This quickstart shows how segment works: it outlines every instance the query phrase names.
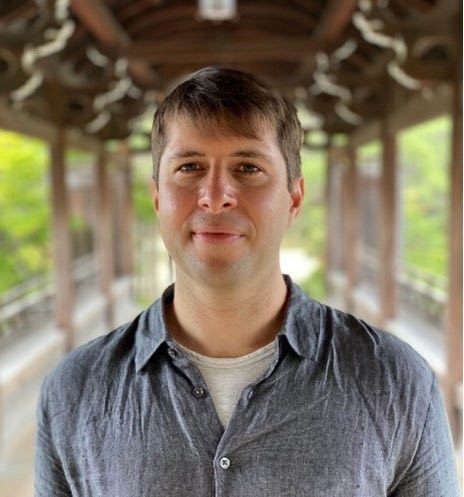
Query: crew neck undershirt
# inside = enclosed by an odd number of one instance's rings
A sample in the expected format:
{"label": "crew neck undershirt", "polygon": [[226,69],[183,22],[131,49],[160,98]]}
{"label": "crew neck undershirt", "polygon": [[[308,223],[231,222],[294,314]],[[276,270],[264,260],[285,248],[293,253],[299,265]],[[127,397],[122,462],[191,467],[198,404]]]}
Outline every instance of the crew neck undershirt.
{"label": "crew neck undershirt", "polygon": [[246,386],[252,383],[266,371],[273,362],[276,354],[276,342],[274,341],[246,355],[234,358],[221,358],[205,356],[186,347],[174,340],[179,349],[184,352],[188,359],[198,367],[205,381],[214,404],[220,421],[224,429],[227,425],[242,391]]}

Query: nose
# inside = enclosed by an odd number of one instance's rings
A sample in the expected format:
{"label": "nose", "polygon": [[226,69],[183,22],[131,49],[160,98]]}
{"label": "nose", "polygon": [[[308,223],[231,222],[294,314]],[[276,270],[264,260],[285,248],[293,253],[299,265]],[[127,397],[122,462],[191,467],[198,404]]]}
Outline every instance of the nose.
{"label": "nose", "polygon": [[208,175],[205,177],[199,193],[198,205],[202,209],[212,213],[218,213],[235,208],[237,204],[236,192],[235,192],[230,180],[225,173],[210,171]]}

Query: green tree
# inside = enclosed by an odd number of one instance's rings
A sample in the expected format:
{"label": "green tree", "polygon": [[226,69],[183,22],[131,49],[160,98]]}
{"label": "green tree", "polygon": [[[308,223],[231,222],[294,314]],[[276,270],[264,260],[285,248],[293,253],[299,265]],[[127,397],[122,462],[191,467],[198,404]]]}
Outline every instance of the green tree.
{"label": "green tree", "polygon": [[399,137],[403,212],[403,257],[406,264],[413,265],[432,273],[445,276],[447,272],[448,216],[449,182],[448,177],[451,124],[449,116],[445,116],[408,129],[402,132]]}
{"label": "green tree", "polygon": [[47,151],[45,145],[38,141],[8,132],[0,132],[0,210],[1,214],[0,219],[0,293],[34,275],[46,272],[50,268],[51,260],[49,251],[50,229],[50,211],[47,178]]}

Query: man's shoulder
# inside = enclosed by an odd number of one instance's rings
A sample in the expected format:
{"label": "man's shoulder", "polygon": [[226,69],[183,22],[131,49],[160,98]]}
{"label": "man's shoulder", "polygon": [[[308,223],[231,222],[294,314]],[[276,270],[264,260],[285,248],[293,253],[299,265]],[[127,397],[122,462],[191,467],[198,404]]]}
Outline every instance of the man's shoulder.
{"label": "man's shoulder", "polygon": [[422,384],[425,390],[429,391],[433,380],[433,372],[429,364],[416,350],[403,340],[389,332],[370,324],[363,320],[348,313],[327,305],[318,303],[320,307],[320,329],[318,355],[321,359],[335,354],[340,364],[348,371],[361,377],[372,379],[376,376],[390,382],[396,382],[404,384],[412,381],[416,386]]}
{"label": "man's shoulder", "polygon": [[50,389],[56,395],[60,393],[77,396],[86,386],[89,379],[95,384],[99,381],[105,381],[105,377],[110,377],[115,374],[115,369],[130,362],[135,352],[135,333],[141,314],[134,319],[120,326],[108,333],[97,337],[77,347],[62,358],[55,368],[44,378],[43,389]]}

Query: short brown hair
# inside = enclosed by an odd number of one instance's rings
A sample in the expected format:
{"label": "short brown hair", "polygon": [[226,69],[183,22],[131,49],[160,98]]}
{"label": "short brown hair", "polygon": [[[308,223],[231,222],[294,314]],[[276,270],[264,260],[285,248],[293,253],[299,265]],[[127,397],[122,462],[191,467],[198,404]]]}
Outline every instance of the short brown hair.
{"label": "short brown hair", "polygon": [[301,163],[300,152],[302,141],[302,129],[298,120],[295,107],[289,102],[273,91],[269,89],[251,75],[240,71],[225,68],[207,67],[196,72],[188,79],[176,87],[162,102],[155,113],[151,137],[153,160],[153,178],[158,185],[160,159],[166,145],[168,121],[174,117],[186,117],[208,126],[212,126],[237,136],[256,137],[256,127],[264,123],[270,123],[275,126],[278,143],[287,167],[288,189],[292,190],[293,181],[301,175]]}

